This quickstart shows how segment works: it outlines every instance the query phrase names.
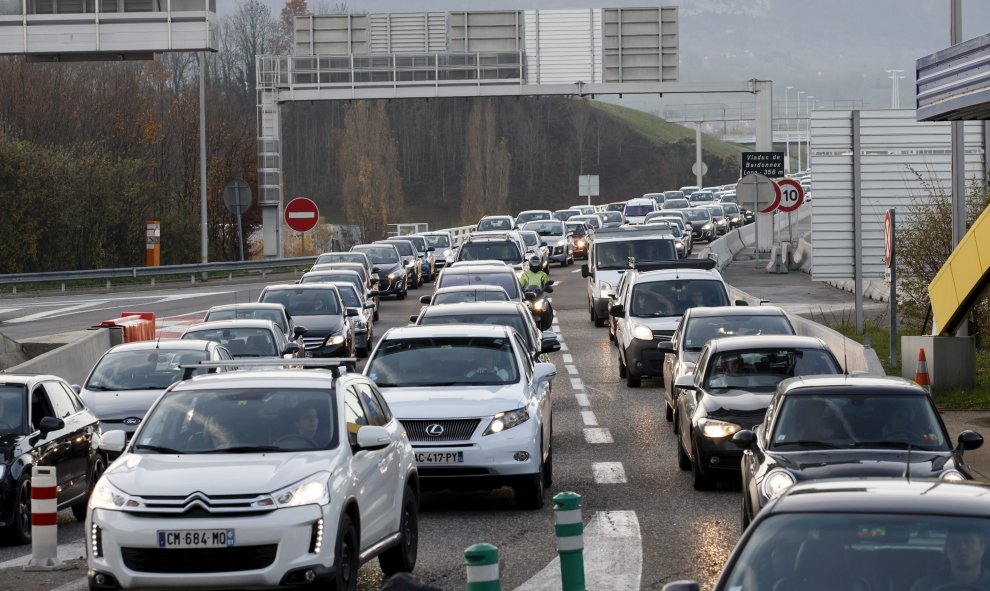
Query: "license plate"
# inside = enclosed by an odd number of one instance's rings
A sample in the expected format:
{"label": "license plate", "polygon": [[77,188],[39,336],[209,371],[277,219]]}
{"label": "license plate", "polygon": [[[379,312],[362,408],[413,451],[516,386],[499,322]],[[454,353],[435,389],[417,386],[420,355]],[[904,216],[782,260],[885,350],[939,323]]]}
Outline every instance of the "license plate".
{"label": "license plate", "polygon": [[159,548],[219,548],[235,546],[235,534],[233,529],[221,529],[217,530],[185,530],[157,531]]}
{"label": "license plate", "polygon": [[456,452],[417,452],[415,453],[417,463],[440,464],[448,464],[463,463],[463,452],[460,451]]}

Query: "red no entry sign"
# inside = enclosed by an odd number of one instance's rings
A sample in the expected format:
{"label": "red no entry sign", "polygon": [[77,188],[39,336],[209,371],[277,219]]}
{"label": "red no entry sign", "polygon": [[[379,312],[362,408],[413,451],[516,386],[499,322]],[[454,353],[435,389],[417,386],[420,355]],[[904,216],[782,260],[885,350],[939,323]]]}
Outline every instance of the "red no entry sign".
{"label": "red no entry sign", "polygon": [[298,232],[306,232],[313,229],[316,225],[319,217],[319,211],[317,205],[310,199],[303,197],[292,199],[286,206],[284,212],[284,219],[289,228]]}

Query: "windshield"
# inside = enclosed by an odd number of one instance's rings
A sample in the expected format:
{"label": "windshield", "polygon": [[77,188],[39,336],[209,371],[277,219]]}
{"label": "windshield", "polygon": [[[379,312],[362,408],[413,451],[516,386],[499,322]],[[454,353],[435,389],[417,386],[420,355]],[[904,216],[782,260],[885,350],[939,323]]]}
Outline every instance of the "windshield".
{"label": "windshield", "polygon": [[309,273],[303,275],[300,281],[304,284],[345,282],[352,285],[356,288],[364,288],[363,282],[359,276],[347,273],[338,273],[340,274],[321,272]]}
{"label": "windshield", "polygon": [[616,203],[611,203],[606,206],[606,212],[611,211],[620,212],[624,210],[625,204],[621,202]]}
{"label": "windshield", "polygon": [[707,192],[702,192],[698,191],[690,194],[690,200],[692,203],[703,202],[709,202],[714,201],[714,194]]}
{"label": "windshield", "polygon": [[624,211],[625,217],[633,217],[644,216],[649,213],[655,211],[655,207],[648,205],[627,205]]}
{"label": "windshield", "polygon": [[735,204],[730,203],[726,203],[721,205],[722,209],[725,213],[730,215],[739,213],[739,207]]}
{"label": "windshield", "polygon": [[365,256],[360,253],[327,253],[320,255],[317,259],[316,264],[335,263],[357,263],[364,267],[366,264]]}
{"label": "windshield", "polygon": [[848,394],[841,392],[829,392],[823,395],[805,395],[797,394],[785,397],[775,425],[771,448],[777,450],[821,449],[823,444],[830,447],[853,448],[906,448],[910,445],[913,449],[931,451],[949,451],[948,439],[928,397],[920,395],[901,396],[897,395]]}
{"label": "windshield", "polygon": [[700,351],[704,344],[711,339],[734,336],[771,335],[785,335],[794,334],[793,329],[785,316],[768,316],[764,315],[756,316],[727,315],[725,316],[696,316],[691,318],[685,332],[683,339],[683,349],[691,351]]}
{"label": "windshield", "polygon": [[724,212],[720,206],[711,205],[706,207],[711,213],[714,218],[721,218],[725,216]]}
{"label": "windshield", "polygon": [[713,356],[708,365],[709,371],[705,381],[705,387],[710,389],[731,388],[773,388],[784,379],[797,376],[840,373],[841,369],[829,352],[816,349],[792,349],[780,348],[755,351],[727,351]]}
{"label": "windshield", "polygon": [[686,199],[667,199],[662,206],[663,209],[685,209],[691,206]]}
{"label": "windshield", "polygon": [[514,227],[511,219],[499,217],[500,218],[485,218],[480,221],[477,228],[478,231],[501,230],[510,230]]}
{"label": "windshield", "polygon": [[510,327],[516,330],[524,339],[530,347],[534,347],[532,331],[527,327],[525,320],[518,314],[494,314],[484,313],[470,314],[466,313],[460,314],[435,314],[428,311],[422,316],[417,324],[422,325],[473,324],[498,325]]}
{"label": "windshield", "polygon": [[522,229],[531,231],[535,231],[541,236],[563,236],[565,232],[563,222],[557,221],[537,221],[526,223]]}
{"label": "windshield", "polygon": [[672,261],[678,258],[675,247],[670,239],[653,239],[633,240],[599,243],[595,244],[596,269],[609,270],[630,269],[629,259],[633,258],[637,261]]}
{"label": "windshield", "polygon": [[601,214],[605,222],[609,223],[622,222],[623,218],[621,212],[622,211],[606,211]]}
{"label": "windshield", "polygon": [[444,304],[477,302],[486,302],[509,301],[508,294],[503,290],[488,289],[488,290],[456,291],[436,293],[431,303],[432,305]]}
{"label": "windshield", "polygon": [[339,298],[335,289],[329,290],[318,289],[283,290],[272,290],[264,292],[260,301],[267,303],[281,303],[292,316],[323,315],[340,315]]}
{"label": "windshield", "polygon": [[684,210],[685,214],[691,222],[697,221],[704,222],[711,221],[711,212],[706,208],[693,208]]}
{"label": "windshield", "polygon": [[353,286],[353,285],[348,284],[346,285],[338,285],[337,288],[345,307],[352,308],[361,308],[362,304]]}
{"label": "windshield", "polygon": [[541,241],[539,235],[533,232],[527,232],[519,232],[522,238],[527,247],[536,247],[540,246]]}
{"label": "windshield", "polygon": [[28,428],[26,421],[26,387],[22,385],[0,385],[0,434],[28,434]]}
{"label": "windshield", "polygon": [[413,246],[410,242],[404,241],[389,242],[397,249],[401,256],[406,257],[413,257],[418,256]]}
{"label": "windshield", "polygon": [[738,203],[737,198],[735,194],[730,194],[732,195],[724,195],[720,198],[720,202],[725,203]]}
{"label": "windshield", "polygon": [[512,264],[517,264],[522,260],[522,256],[517,245],[512,242],[468,242],[461,246],[458,256],[458,261],[487,260],[496,260],[506,262]]}
{"label": "windshield", "polygon": [[582,223],[568,223],[566,226],[568,232],[576,236],[585,236],[587,231],[586,226]]}
{"label": "windshield", "polygon": [[263,328],[247,327],[240,328],[232,327],[233,328],[189,330],[182,335],[182,339],[196,339],[213,341],[225,346],[235,358],[252,357],[273,357],[282,354],[277,349],[272,333],[268,330]]}
{"label": "windshield", "polygon": [[654,317],[681,316],[688,308],[701,305],[706,306],[724,306],[730,304],[722,281],[699,279],[683,279],[641,282],[634,284],[628,314],[637,317]]}
{"label": "windshield", "polygon": [[441,277],[442,284],[437,287],[449,287],[473,285],[495,285],[501,287],[514,299],[522,299],[519,290],[519,283],[516,277],[515,273],[508,273],[502,272],[498,273],[468,273],[454,274],[444,273]]}
{"label": "windshield", "polygon": [[332,448],[337,446],[336,419],[333,388],[318,389],[262,388],[191,390],[174,390],[165,395],[146,417],[132,447],[134,453],[166,453],[171,454],[288,452]]}
{"label": "windshield", "polygon": [[684,193],[680,191],[664,191],[665,200],[676,199],[684,199]]}
{"label": "windshield", "polygon": [[429,245],[437,249],[450,247],[450,240],[447,235],[439,234],[431,234],[423,236]]}
{"label": "windshield", "polygon": [[[977,516],[953,517],[933,515],[914,515],[902,512],[882,514],[823,512],[817,513],[785,513],[771,516],[754,529],[738,557],[727,569],[723,589],[738,591],[756,591],[774,589],[860,589],[860,581],[875,581],[874,589],[931,591],[939,589],[955,591],[985,589],[988,577],[986,567],[980,568],[981,560],[986,560],[985,550],[990,528],[990,520]],[[976,563],[980,584],[953,583],[946,571],[952,562]]]}
{"label": "windshield", "polygon": [[[145,390],[163,390],[173,383],[181,379],[183,371],[179,368],[179,364],[194,364],[210,358],[206,350],[155,350],[119,351],[111,352],[102,357],[94,369],[85,386],[86,390],[99,391]],[[194,371],[196,375],[206,373],[204,369]],[[199,338],[194,335],[184,338]]]}
{"label": "windshield", "polygon": [[353,250],[366,253],[370,259],[375,264],[397,264],[399,260],[396,250],[390,246],[387,247],[383,246],[356,246]]}
{"label": "windshield", "polygon": [[285,316],[281,311],[267,308],[263,309],[246,309],[238,308],[224,310],[208,311],[203,320],[204,322],[218,320],[249,319],[255,319],[270,320],[276,324],[282,331],[286,331],[285,322]]}
{"label": "windshield", "polygon": [[517,225],[521,225],[524,223],[536,220],[548,220],[552,219],[551,213],[547,211],[534,211],[530,212],[524,212],[520,213],[516,220]]}
{"label": "windshield", "polygon": [[413,387],[469,385],[504,385],[518,382],[519,375],[510,340],[506,338],[480,337],[431,337],[433,338],[390,339],[381,343],[369,363],[365,373],[381,387]]}
{"label": "windshield", "polygon": [[415,247],[420,253],[424,253],[428,252],[428,246],[426,241],[424,238],[416,236],[404,236],[404,239],[409,241],[413,243]]}
{"label": "windshield", "polygon": [[561,221],[565,221],[571,217],[582,214],[577,210],[559,210],[561,211],[554,212],[553,215],[554,218]]}

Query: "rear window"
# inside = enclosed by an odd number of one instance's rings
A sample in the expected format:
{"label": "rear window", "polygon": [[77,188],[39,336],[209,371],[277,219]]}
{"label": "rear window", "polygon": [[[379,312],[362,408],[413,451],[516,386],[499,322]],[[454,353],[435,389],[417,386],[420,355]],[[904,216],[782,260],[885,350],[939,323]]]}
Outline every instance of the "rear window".
{"label": "rear window", "polygon": [[521,298],[519,291],[519,283],[514,273],[476,273],[452,274],[444,273],[441,277],[441,282],[438,287],[448,287],[474,285],[494,285],[502,287],[509,295],[515,299]]}
{"label": "rear window", "polygon": [[535,231],[541,236],[546,236],[551,235],[556,236],[560,236],[564,234],[564,227],[562,222],[556,221],[534,221],[526,224],[523,228],[524,230]]}
{"label": "rear window", "polygon": [[510,339],[499,337],[432,337],[428,338],[389,339],[381,342],[366,370],[366,374],[382,388],[502,385],[519,382],[519,373]]}
{"label": "rear window", "polygon": [[398,251],[402,256],[416,256],[417,253],[415,252],[412,244],[408,242],[404,241],[391,243],[390,244],[394,245]]}
{"label": "rear window", "polygon": [[533,346],[532,339],[533,335],[524,322],[523,318],[516,314],[488,314],[484,313],[474,314],[431,314],[429,310],[418,321],[419,325],[478,324],[507,326],[516,330],[530,346]]}
{"label": "rear window", "polygon": [[486,302],[509,301],[507,293],[503,290],[483,289],[475,291],[456,291],[436,294],[431,303],[432,305],[457,303]]}
{"label": "rear window", "polygon": [[393,264],[398,263],[399,259],[395,249],[390,246],[356,246],[353,250],[360,252],[364,252],[374,264]]}
{"label": "rear window", "polygon": [[649,213],[655,211],[655,207],[648,205],[627,205],[625,208],[624,213],[626,217],[634,216],[632,217],[644,216]]}
{"label": "rear window", "polygon": [[[182,370],[178,367],[183,364],[195,364],[209,358],[209,353],[204,350],[157,350],[119,351],[111,352],[102,357],[94,369],[85,386],[88,391],[163,390],[173,383],[182,379]],[[207,369],[195,370],[194,374],[205,374]],[[186,336],[187,339],[201,338],[197,336]]]}
{"label": "rear window", "polygon": [[789,321],[783,316],[755,315],[751,316],[735,315],[711,316],[692,317],[685,331],[683,339],[683,349],[696,351],[700,350],[707,341],[718,338],[733,336],[772,335],[789,335],[795,333]]}
{"label": "rear window", "polygon": [[469,242],[461,246],[457,261],[488,260],[496,260],[506,262],[512,264],[518,264],[522,259],[522,254],[515,243],[506,241],[507,242]]}
{"label": "rear window", "polygon": [[426,240],[421,237],[409,236],[404,238],[409,241],[412,242],[420,252],[428,252],[428,246]]}
{"label": "rear window", "polygon": [[633,240],[597,243],[595,247],[596,268],[604,270],[630,269],[629,260],[631,258],[641,262],[650,261],[670,261],[677,260],[676,248],[670,239],[645,239],[641,240]]}
{"label": "rear window", "polygon": [[479,223],[477,228],[479,231],[498,230],[511,230],[513,226],[512,222],[506,218],[491,218],[487,219],[482,219]]}
{"label": "rear window", "polygon": [[651,281],[638,283],[633,286],[628,313],[636,317],[658,317],[681,316],[689,308],[699,306],[726,306],[729,302],[723,283],[715,280],[681,279],[679,280]]}
{"label": "rear window", "polygon": [[449,237],[445,235],[440,234],[436,235],[429,235],[423,236],[429,245],[435,248],[447,248],[451,246]]}
{"label": "rear window", "polygon": [[261,328],[248,327],[240,328],[233,327],[231,328],[191,330],[187,331],[182,335],[182,339],[196,339],[213,341],[225,346],[235,358],[248,357],[271,357],[279,355],[273,334],[268,330]]}
{"label": "rear window", "polygon": [[209,311],[203,320],[205,321],[243,319],[255,319],[270,320],[276,324],[280,329],[285,330],[285,318],[283,314],[277,310],[269,309],[227,309],[229,310]]}
{"label": "rear window", "polygon": [[333,263],[357,263],[364,266],[366,265],[365,255],[358,253],[328,253],[320,255],[317,259],[316,264]]}

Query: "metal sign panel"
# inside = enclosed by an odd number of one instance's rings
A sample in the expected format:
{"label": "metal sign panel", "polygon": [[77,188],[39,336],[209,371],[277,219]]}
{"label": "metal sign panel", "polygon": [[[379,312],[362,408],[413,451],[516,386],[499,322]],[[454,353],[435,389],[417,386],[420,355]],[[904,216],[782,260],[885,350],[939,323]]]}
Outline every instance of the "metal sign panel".
{"label": "metal sign panel", "polygon": [[772,178],[784,177],[785,173],[783,152],[741,152],[741,176],[743,177],[752,173],[757,173]]}
{"label": "metal sign panel", "polygon": [[579,175],[579,188],[578,195],[590,197],[599,196],[599,175]]}
{"label": "metal sign panel", "polygon": [[940,121],[970,119],[990,119],[990,34],[986,34],[916,60],[916,90],[917,120],[922,121]]}

